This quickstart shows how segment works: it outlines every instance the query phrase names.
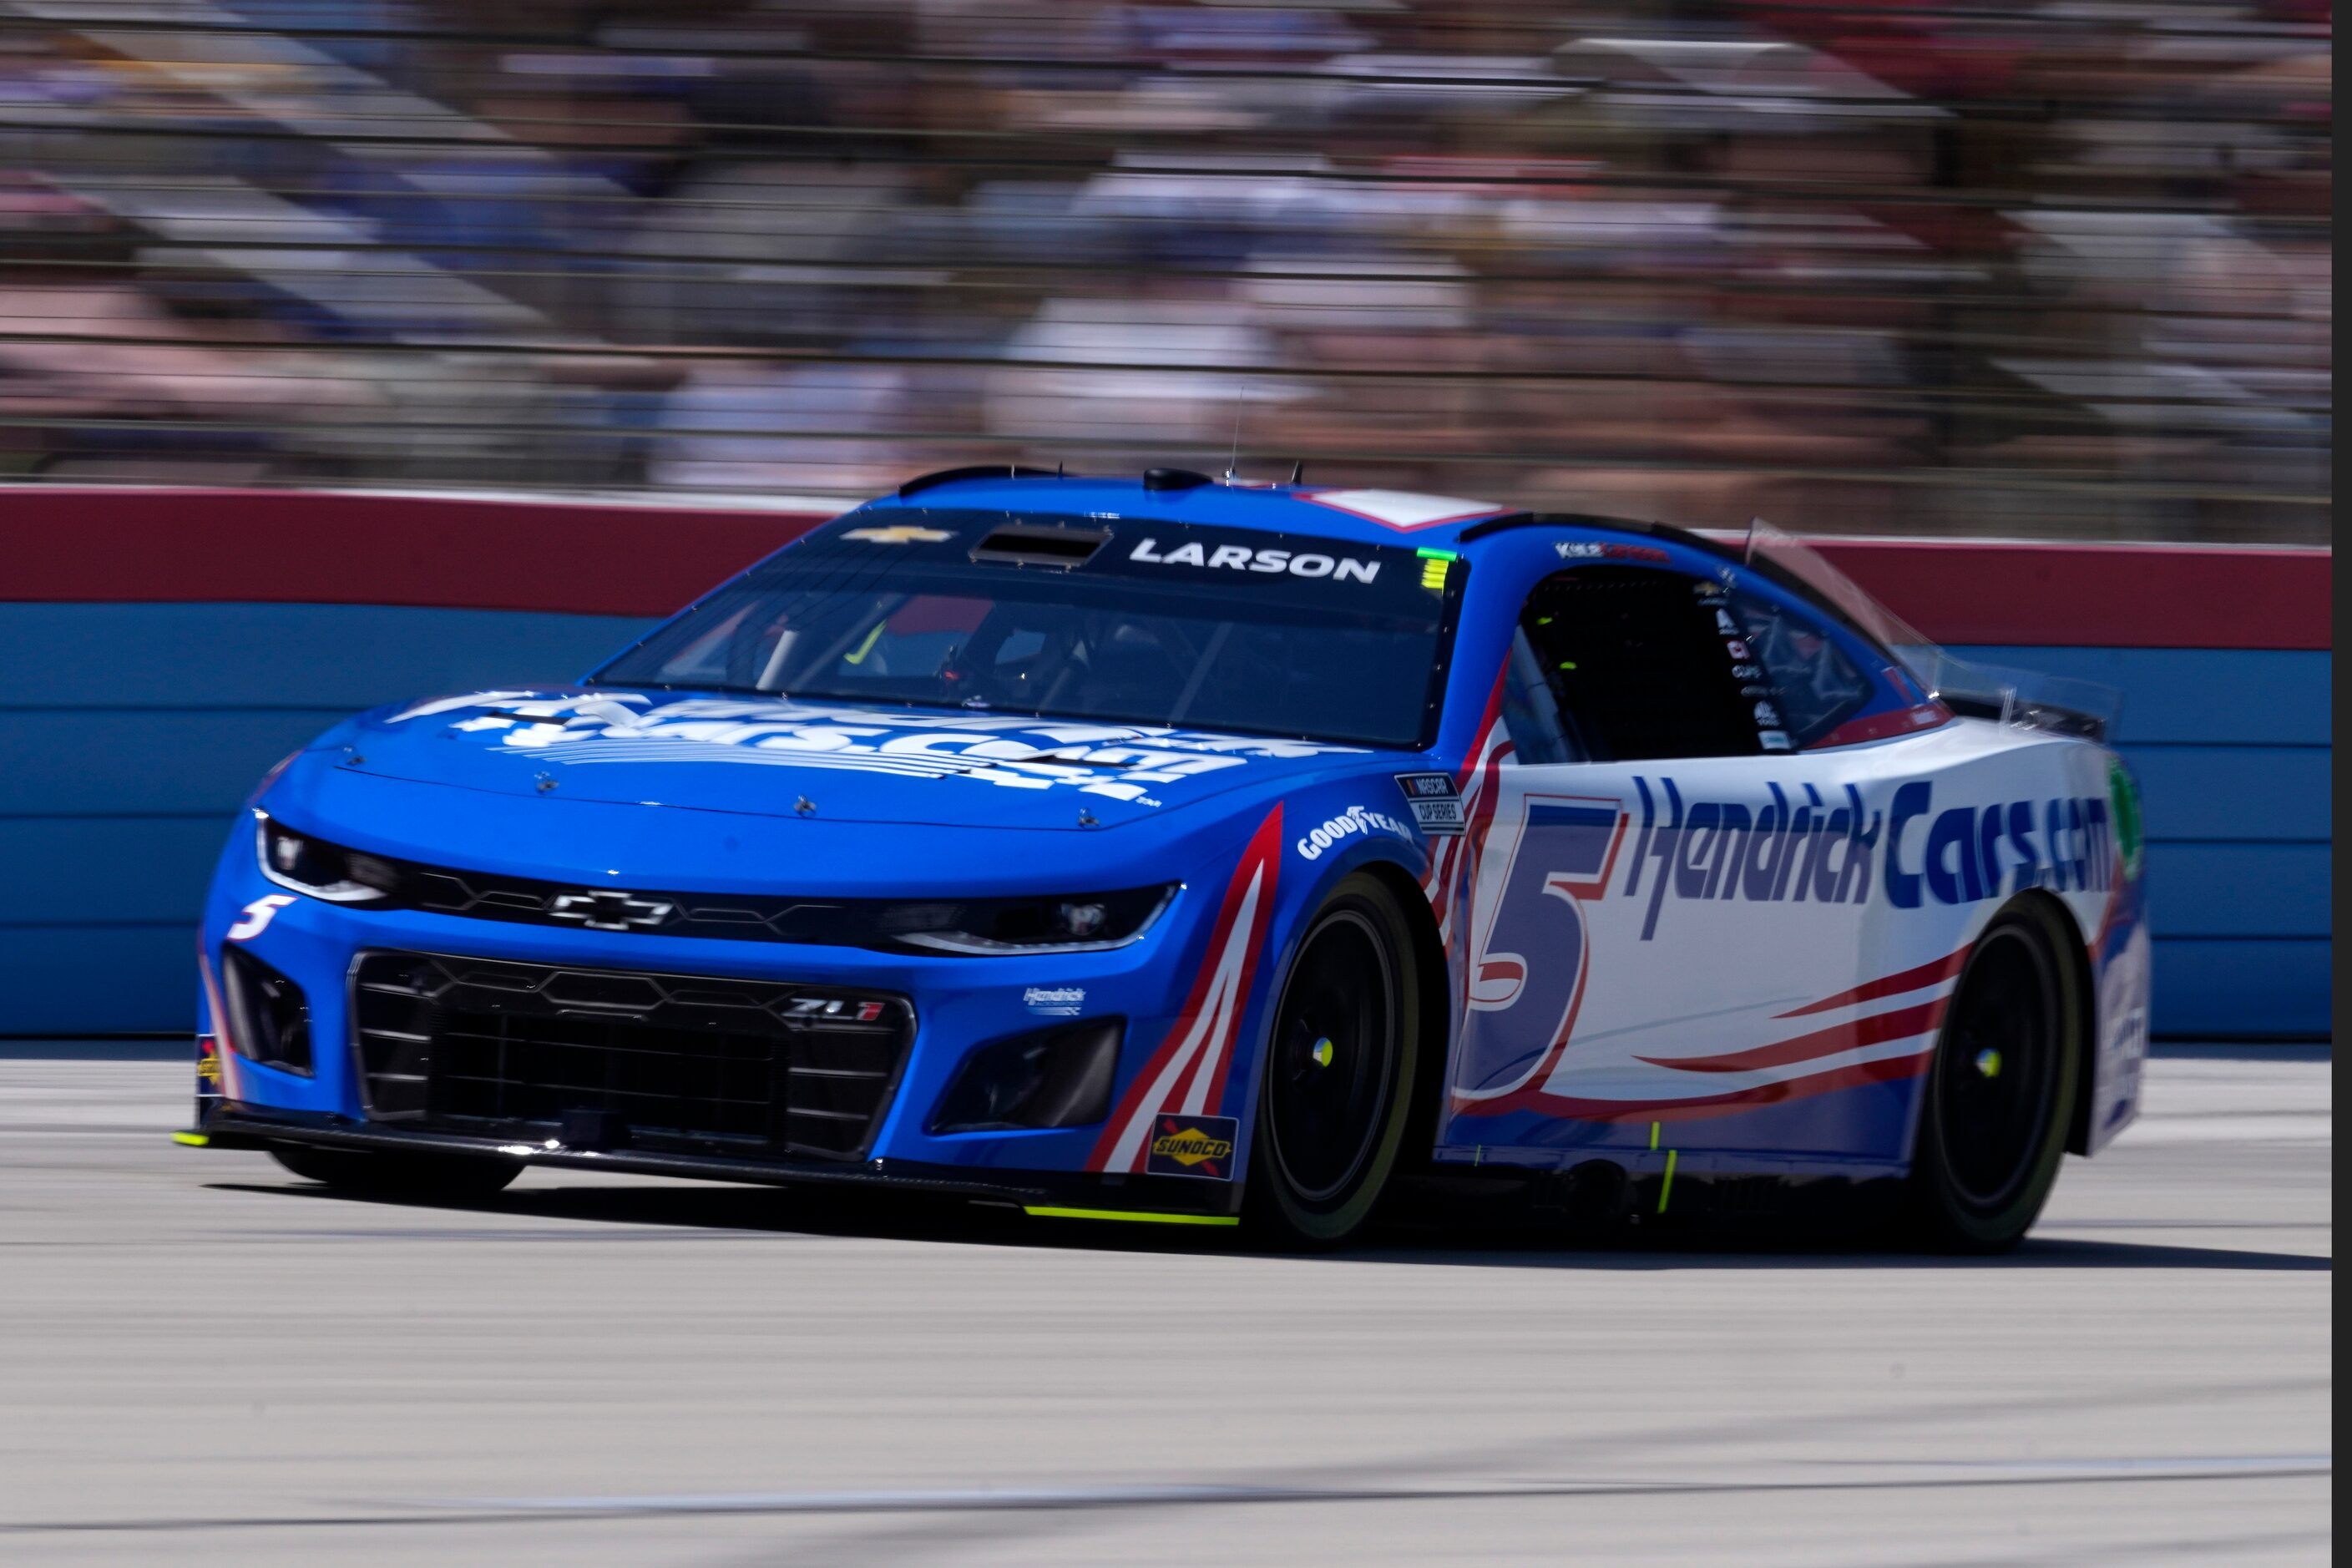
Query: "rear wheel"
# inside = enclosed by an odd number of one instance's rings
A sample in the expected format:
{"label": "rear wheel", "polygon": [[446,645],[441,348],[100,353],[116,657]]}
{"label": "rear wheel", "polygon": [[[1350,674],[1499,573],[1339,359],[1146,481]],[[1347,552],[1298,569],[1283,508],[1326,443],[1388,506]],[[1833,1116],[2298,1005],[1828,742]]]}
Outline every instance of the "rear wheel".
{"label": "rear wheel", "polygon": [[1257,1234],[1282,1246],[1335,1246],[1360,1229],[1377,1207],[1403,1143],[1419,1052],[1418,982],[1406,921],[1394,894],[1375,877],[1360,873],[1343,880],[1310,921],[1275,1009],[1265,1056],[1253,1146],[1245,1215]]}
{"label": "rear wheel", "polygon": [[2038,900],[2023,900],[1999,912],[1972,949],[1949,1006],[1927,1082],[1907,1195],[1907,1230],[1912,1240],[1940,1250],[1991,1252],[2015,1246],[2037,1217],[2053,1186],[2063,1152],[2080,1075],[2075,975],[2061,945],[2072,939],[2060,916]]}
{"label": "rear wheel", "polygon": [[292,1173],[355,1194],[389,1197],[448,1198],[485,1197],[502,1190],[520,1173],[520,1163],[499,1159],[404,1152],[326,1149],[304,1145],[273,1144],[269,1151],[275,1160]]}

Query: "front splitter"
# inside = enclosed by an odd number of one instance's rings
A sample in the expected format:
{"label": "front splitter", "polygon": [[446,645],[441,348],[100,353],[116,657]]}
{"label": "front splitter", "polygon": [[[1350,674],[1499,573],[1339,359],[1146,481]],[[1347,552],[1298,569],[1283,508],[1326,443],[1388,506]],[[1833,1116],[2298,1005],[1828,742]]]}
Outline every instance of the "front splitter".
{"label": "front splitter", "polygon": [[422,1130],[397,1130],[345,1121],[285,1120],[225,1107],[206,1117],[202,1126],[174,1138],[210,1148],[264,1150],[276,1143],[354,1151],[505,1159],[526,1166],[731,1182],[752,1184],[966,1198],[1011,1205],[1046,1217],[1110,1218],[1222,1225],[1235,1223],[1240,1196],[1238,1186],[1150,1178],[1022,1172],[977,1178],[970,1169],[877,1159],[852,1167],[812,1162],[733,1159],[719,1155],[628,1149],[593,1150],[569,1147],[558,1142],[525,1142]]}

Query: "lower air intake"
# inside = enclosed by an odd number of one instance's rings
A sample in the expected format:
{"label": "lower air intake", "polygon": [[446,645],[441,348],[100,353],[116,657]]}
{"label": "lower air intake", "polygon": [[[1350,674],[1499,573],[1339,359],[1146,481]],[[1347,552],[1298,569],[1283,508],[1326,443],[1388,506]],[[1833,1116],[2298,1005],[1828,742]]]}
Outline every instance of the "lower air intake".
{"label": "lower air intake", "polygon": [[591,1127],[599,1146],[838,1159],[862,1158],[890,1099],[913,1037],[913,1013],[903,997],[770,982],[572,968],[422,953],[363,953],[352,981],[355,1041],[370,1120],[521,1141],[577,1141]]}

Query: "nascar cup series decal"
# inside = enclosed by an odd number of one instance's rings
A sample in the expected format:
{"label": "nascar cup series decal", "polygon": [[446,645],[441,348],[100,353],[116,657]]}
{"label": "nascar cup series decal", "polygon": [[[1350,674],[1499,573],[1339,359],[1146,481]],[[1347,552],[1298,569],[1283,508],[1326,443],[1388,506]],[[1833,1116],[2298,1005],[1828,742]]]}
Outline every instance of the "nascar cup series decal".
{"label": "nascar cup series decal", "polygon": [[1429,836],[1460,835],[1465,827],[1461,792],[1452,775],[1442,773],[1423,773],[1394,775],[1406,799],[1408,807],[1421,831]]}
{"label": "nascar cup series decal", "polygon": [[1124,725],[876,711],[781,700],[691,699],[659,703],[642,693],[549,698],[523,693],[490,692],[424,703],[396,715],[392,723],[481,710],[452,722],[454,731],[491,735],[497,747],[534,762],[583,764],[661,761],[733,763],[965,779],[1001,787],[1043,790],[1063,787],[1151,807],[1151,785],[1244,766],[1251,761],[1358,753],[1360,747]]}

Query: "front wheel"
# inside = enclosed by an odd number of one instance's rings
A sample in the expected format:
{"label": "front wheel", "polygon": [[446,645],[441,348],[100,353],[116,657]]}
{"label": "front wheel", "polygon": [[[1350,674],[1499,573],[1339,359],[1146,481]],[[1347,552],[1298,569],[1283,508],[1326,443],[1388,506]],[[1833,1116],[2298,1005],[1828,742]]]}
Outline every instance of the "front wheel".
{"label": "front wheel", "polygon": [[1245,1216],[1257,1235],[1280,1246],[1334,1247],[1360,1230],[1374,1212],[1394,1168],[1408,1122],[1419,1055],[1419,986],[1408,925],[1395,895],[1375,876],[1359,873],[1343,879],[1311,921],[1277,1000],[1265,1051],[1249,1174]]}
{"label": "front wheel", "polygon": [[1906,1238],[1940,1251],[1995,1252],[2015,1246],[2037,1217],[2053,1186],[2064,1150],[2080,1078],[2077,980],[2063,948],[2073,938],[2062,917],[2038,900],[2020,900],[1998,913],[1971,950],[1948,1011],[1926,1083],[1906,1208]]}
{"label": "front wheel", "polygon": [[422,1199],[463,1199],[487,1197],[503,1189],[521,1173],[520,1163],[493,1158],[321,1148],[305,1145],[273,1144],[268,1152],[280,1165],[295,1174],[355,1195]]}

